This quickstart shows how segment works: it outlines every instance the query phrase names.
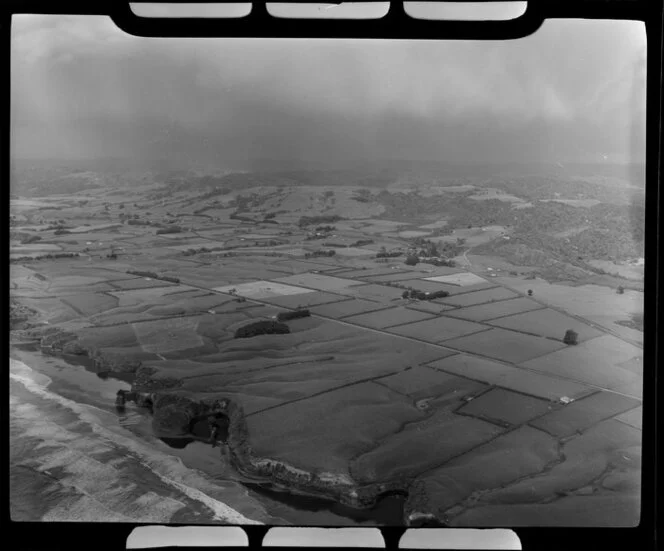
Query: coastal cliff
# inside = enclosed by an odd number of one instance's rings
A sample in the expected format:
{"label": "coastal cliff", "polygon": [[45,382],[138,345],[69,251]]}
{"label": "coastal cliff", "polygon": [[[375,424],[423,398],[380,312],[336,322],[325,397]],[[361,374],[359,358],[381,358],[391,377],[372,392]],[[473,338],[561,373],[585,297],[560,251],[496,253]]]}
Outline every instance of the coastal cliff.
{"label": "coastal cliff", "polygon": [[330,499],[350,507],[361,509],[371,508],[383,493],[405,491],[408,485],[402,480],[372,484],[358,485],[346,475],[327,472],[314,472],[301,469],[283,461],[257,455],[252,448],[244,412],[241,405],[227,398],[217,398],[199,399],[180,392],[175,388],[165,389],[162,381],[158,381],[160,391],[153,388],[154,381],[149,379],[150,368],[141,368],[132,389],[138,401],[151,402],[153,410],[153,430],[158,437],[185,437],[191,435],[191,427],[198,421],[212,415],[222,415],[228,418],[228,448],[232,465],[240,475],[258,482],[266,482],[295,493]]}
{"label": "coastal cliff", "polygon": [[243,408],[240,403],[223,396],[223,392],[215,393],[214,397],[204,397],[181,389],[182,381],[176,378],[157,376],[158,370],[139,361],[128,361],[121,356],[84,347],[79,341],[75,333],[52,327],[45,327],[31,333],[31,337],[38,342],[42,354],[75,355],[90,359],[99,371],[129,372],[134,373],[131,395],[137,405],[151,407],[153,432],[157,437],[170,438],[190,438],[194,424],[211,415],[224,415],[228,420],[228,436],[227,443],[230,461],[237,473],[247,480],[267,484],[292,493],[332,500],[352,508],[365,509],[372,508],[383,494],[394,492],[407,492],[408,484],[405,479],[371,484],[358,484],[346,474],[302,469],[284,461],[258,455],[254,452]]}

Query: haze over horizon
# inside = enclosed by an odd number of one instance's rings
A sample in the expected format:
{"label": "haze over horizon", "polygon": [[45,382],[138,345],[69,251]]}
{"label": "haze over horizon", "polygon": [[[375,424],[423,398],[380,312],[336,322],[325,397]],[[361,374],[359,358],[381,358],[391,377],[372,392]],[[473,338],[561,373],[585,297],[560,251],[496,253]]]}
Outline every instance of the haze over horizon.
{"label": "haze over horizon", "polygon": [[504,42],[377,41],[258,39],[147,39],[124,34],[107,17],[22,15],[13,17],[11,68],[12,158],[88,159],[112,157],[131,160],[164,159],[222,165],[226,162],[272,159],[276,161],[342,163],[399,159],[464,163],[525,162],[644,162],[645,133],[645,32],[643,23],[575,20],[548,22],[530,38]]}

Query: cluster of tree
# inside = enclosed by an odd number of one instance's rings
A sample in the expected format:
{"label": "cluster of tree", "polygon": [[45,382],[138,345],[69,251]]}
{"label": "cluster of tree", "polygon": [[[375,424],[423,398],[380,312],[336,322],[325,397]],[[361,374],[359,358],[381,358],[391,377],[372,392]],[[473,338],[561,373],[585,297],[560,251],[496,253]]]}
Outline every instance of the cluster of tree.
{"label": "cluster of tree", "polygon": [[299,227],[303,227],[311,225],[320,224],[331,224],[343,220],[343,217],[336,215],[321,215],[317,216],[303,216],[299,219],[298,224]]}
{"label": "cluster of tree", "polygon": [[342,248],[346,248],[347,246],[348,245],[341,243],[329,242],[325,242],[321,245],[328,247]]}
{"label": "cluster of tree", "polygon": [[310,311],[307,309],[297,309],[297,310],[285,312],[281,312],[277,314],[277,321],[284,321],[306,317],[310,317]]}
{"label": "cluster of tree", "polygon": [[214,247],[212,248],[202,247],[197,249],[193,248],[190,248],[182,252],[182,256],[192,256],[199,253],[208,253],[220,251],[225,250],[225,247]]}
{"label": "cluster of tree", "polygon": [[71,233],[71,231],[67,229],[62,228],[54,231],[54,235],[58,235],[69,234]]}
{"label": "cluster of tree", "polygon": [[324,226],[319,226],[315,228],[315,231],[318,232],[331,232],[336,230],[336,226],[326,225]]}
{"label": "cluster of tree", "polygon": [[10,263],[24,262],[28,262],[45,259],[54,259],[67,258],[80,257],[79,253],[69,252],[63,252],[59,253],[48,253],[43,255],[33,256],[27,256],[15,257],[10,259]]}
{"label": "cluster of tree", "polygon": [[375,258],[379,259],[382,258],[391,258],[398,257],[403,255],[403,252],[399,251],[390,251],[388,252],[385,246],[381,246]]}
{"label": "cluster of tree", "polygon": [[417,255],[413,254],[408,254],[404,262],[406,265],[410,266],[414,266],[418,264],[419,263],[419,259]]}
{"label": "cluster of tree", "polygon": [[140,220],[136,214],[134,218],[126,220],[128,225],[133,225],[148,226],[155,225],[152,223],[153,222]]}
{"label": "cluster of tree", "polygon": [[455,267],[457,263],[453,259],[431,258],[420,259],[422,263],[428,264],[436,266]]}
{"label": "cluster of tree", "polygon": [[411,288],[407,288],[402,294],[402,298],[406,299],[427,300],[434,300],[439,298],[443,298],[449,296],[449,292],[442,290],[431,292],[425,292]]}
{"label": "cluster of tree", "polygon": [[290,328],[285,324],[280,322],[269,320],[262,320],[239,328],[235,332],[234,338],[247,338],[267,334],[286,334],[290,333]]}
{"label": "cluster of tree", "polygon": [[180,233],[184,230],[179,226],[170,226],[172,227],[162,228],[157,230],[156,233],[158,235],[167,234]]}
{"label": "cluster of tree", "polygon": [[146,271],[131,270],[127,270],[127,274],[136,275],[142,277],[146,277],[154,279],[161,280],[174,283],[180,283],[180,279],[176,277],[161,275],[157,274],[156,272]]}
{"label": "cluster of tree", "polygon": [[305,258],[322,257],[330,257],[335,256],[336,252],[335,250],[331,249],[326,251],[324,250],[319,250],[305,253]]}

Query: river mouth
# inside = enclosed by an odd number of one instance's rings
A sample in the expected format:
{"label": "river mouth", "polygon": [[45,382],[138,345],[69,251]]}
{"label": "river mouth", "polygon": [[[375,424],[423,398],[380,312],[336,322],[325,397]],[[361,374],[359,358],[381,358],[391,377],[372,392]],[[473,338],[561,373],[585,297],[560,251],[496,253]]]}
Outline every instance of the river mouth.
{"label": "river mouth", "polygon": [[243,482],[242,484],[257,494],[262,495],[272,500],[283,503],[296,510],[312,512],[328,511],[336,515],[347,518],[358,523],[371,523],[378,526],[404,526],[404,505],[409,493],[404,490],[389,491],[377,496],[375,505],[367,509],[358,509],[344,505],[333,500],[294,493],[284,489],[278,488],[269,483],[258,482],[260,483]]}

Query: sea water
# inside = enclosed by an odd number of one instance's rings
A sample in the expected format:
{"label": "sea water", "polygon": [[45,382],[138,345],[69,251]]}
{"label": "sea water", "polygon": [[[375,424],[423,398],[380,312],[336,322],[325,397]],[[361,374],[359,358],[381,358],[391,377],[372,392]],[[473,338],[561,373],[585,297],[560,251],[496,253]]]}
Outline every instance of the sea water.
{"label": "sea water", "polygon": [[[101,380],[96,392],[91,392],[91,381],[83,382],[78,389],[72,385],[64,393],[65,383],[56,385],[51,377],[35,370],[21,360],[11,358],[10,363],[10,496],[12,520],[106,521],[213,524],[285,524],[284,520],[270,516],[259,502],[249,496],[246,488],[236,482],[219,480],[209,474],[186,466],[180,457],[169,454],[167,446],[145,433],[146,415],[140,412],[118,413],[113,404],[115,393],[109,391],[112,384]],[[87,401],[72,399],[86,395]],[[78,372],[79,379],[84,381],[86,376]]]}
{"label": "sea water", "polygon": [[112,377],[102,378],[80,365],[37,352],[14,349],[10,361],[10,509],[13,521],[66,521],[199,524],[342,525],[370,525],[399,523],[402,500],[387,497],[372,510],[358,511],[324,500],[268,490],[269,485],[244,484],[220,450],[201,442],[194,442],[181,449],[172,448],[153,435],[149,411],[129,404],[123,410],[115,407],[116,391],[130,388],[130,382]]}

